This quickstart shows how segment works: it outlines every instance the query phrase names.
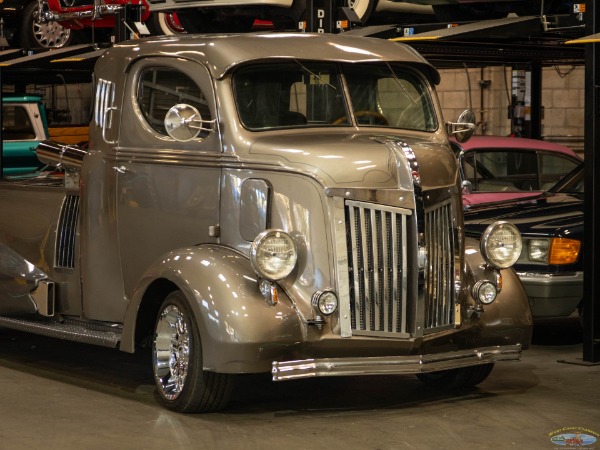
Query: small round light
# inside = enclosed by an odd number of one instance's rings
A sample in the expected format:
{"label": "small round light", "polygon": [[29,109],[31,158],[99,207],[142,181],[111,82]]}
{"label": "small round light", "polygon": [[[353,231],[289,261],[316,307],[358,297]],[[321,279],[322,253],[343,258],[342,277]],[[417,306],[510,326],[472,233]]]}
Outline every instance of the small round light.
{"label": "small round light", "polygon": [[497,290],[495,284],[487,280],[482,280],[477,282],[473,288],[473,297],[483,304],[491,304],[496,298],[497,294]]}
{"label": "small round light", "polygon": [[251,246],[250,251],[250,258],[252,266],[259,276],[271,281],[276,281],[287,277],[293,270],[296,264],[297,258],[297,251],[293,240],[290,235],[281,230],[265,230],[256,237]]}
{"label": "small round light", "polygon": [[522,241],[521,236],[516,226],[508,222],[499,221],[492,224],[483,232],[481,240],[481,251],[486,261],[496,269],[505,269],[511,267],[518,259],[521,253],[522,247]]}
{"label": "small round light", "polygon": [[333,313],[337,310],[338,306],[338,300],[336,294],[332,291],[318,291],[313,294],[312,301],[313,307],[317,309],[321,314],[325,315],[329,315]]}

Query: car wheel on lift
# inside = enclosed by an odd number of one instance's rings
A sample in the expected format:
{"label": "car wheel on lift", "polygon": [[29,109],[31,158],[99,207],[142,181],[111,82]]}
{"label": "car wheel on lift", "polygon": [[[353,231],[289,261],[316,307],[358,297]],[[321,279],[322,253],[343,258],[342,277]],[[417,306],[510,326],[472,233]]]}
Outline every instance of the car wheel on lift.
{"label": "car wheel on lift", "polygon": [[364,26],[367,23],[371,16],[375,8],[377,1],[375,0],[346,0],[346,6],[352,8]]}
{"label": "car wheel on lift", "polygon": [[[57,22],[40,22],[40,5],[37,0],[33,0],[24,7],[22,14],[23,17],[18,35],[18,45],[25,48],[59,48],[64,47],[70,44],[72,39],[72,31],[64,27]],[[46,7],[45,2],[41,7]]]}
{"label": "car wheel on lift", "polygon": [[175,291],[167,296],[160,308],[156,322],[152,351],[153,370],[158,400],[165,407],[176,412],[211,412],[224,408],[232,392],[234,375],[203,371],[201,340],[197,322],[182,292]]}
{"label": "car wheel on lift", "polygon": [[183,26],[182,26],[176,13],[164,13],[156,12],[151,14],[147,21],[145,23],[152,35],[171,35],[182,34],[186,32]]}
{"label": "car wheel on lift", "polygon": [[464,368],[446,370],[442,371],[417,374],[417,378],[427,386],[435,388],[454,389],[474,387],[484,381],[490,374],[494,366],[493,362]]}

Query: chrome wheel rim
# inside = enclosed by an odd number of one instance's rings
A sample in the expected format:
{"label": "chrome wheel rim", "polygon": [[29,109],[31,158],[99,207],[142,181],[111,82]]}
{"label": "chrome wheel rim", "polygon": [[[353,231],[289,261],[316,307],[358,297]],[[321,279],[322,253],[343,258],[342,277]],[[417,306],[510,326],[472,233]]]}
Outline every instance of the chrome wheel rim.
{"label": "chrome wheel rim", "polygon": [[40,46],[47,48],[59,48],[67,45],[69,41],[71,33],[71,30],[64,27],[57,22],[54,21],[41,23],[38,19],[39,15],[37,13],[34,15],[33,28],[33,35]]}
{"label": "chrome wheel rim", "polygon": [[154,374],[156,383],[162,396],[170,401],[176,399],[182,392],[188,372],[190,360],[190,330],[185,315],[176,305],[168,305],[161,313],[157,323],[154,344]]}

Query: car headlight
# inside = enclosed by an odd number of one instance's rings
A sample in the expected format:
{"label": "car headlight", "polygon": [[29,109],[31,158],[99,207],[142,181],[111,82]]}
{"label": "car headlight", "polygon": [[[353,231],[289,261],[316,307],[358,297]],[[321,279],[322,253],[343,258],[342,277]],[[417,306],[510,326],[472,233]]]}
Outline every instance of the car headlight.
{"label": "car headlight", "polygon": [[531,239],[528,243],[528,256],[531,261],[541,262],[553,265],[558,265],[571,264],[576,262],[578,258],[581,246],[581,242],[577,240],[565,238],[553,238],[551,239]]}
{"label": "car headlight", "polygon": [[250,258],[252,266],[259,276],[271,281],[276,281],[287,277],[292,271],[296,265],[297,257],[296,247],[293,240],[290,235],[281,230],[265,230],[256,237],[251,246],[250,251]]}
{"label": "car headlight", "polygon": [[516,226],[507,222],[500,221],[492,224],[486,228],[482,235],[481,242],[481,251],[486,261],[496,269],[504,269],[512,266],[519,258],[522,248],[522,243],[521,236]]}
{"label": "car headlight", "polygon": [[532,239],[528,241],[528,256],[531,261],[542,262],[546,263],[548,256],[548,252],[550,245],[550,239]]}

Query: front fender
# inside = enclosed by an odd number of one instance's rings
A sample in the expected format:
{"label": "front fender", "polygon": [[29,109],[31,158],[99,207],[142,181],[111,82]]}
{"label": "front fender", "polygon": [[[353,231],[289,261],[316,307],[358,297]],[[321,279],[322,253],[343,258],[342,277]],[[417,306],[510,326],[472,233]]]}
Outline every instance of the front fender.
{"label": "front fender", "polygon": [[259,291],[257,275],[252,269],[248,258],[228,248],[217,245],[203,245],[171,251],[162,257],[147,271],[134,292],[127,312],[124,326],[122,350],[133,351],[136,324],[140,318],[138,313],[144,301],[149,301],[147,293],[157,280],[167,280],[183,292],[188,300],[198,324],[202,341],[203,365],[206,370],[231,373],[269,371],[272,360],[288,347],[298,343],[304,335],[302,323],[290,299],[279,288],[279,302],[274,306],[268,305]]}
{"label": "front fender", "polygon": [[[531,311],[527,295],[521,281],[513,268],[500,270],[502,282],[502,288],[493,304],[483,306],[483,312],[469,312],[470,320],[477,320],[481,331],[481,338],[486,339],[497,340],[498,336],[503,336],[507,343],[520,343],[524,349],[530,345],[533,324]],[[497,271],[486,264],[479,249],[479,241],[471,238],[467,238],[465,248],[469,285],[469,307],[474,307],[476,303],[471,294],[470,289],[478,280],[485,279],[495,281]]]}

